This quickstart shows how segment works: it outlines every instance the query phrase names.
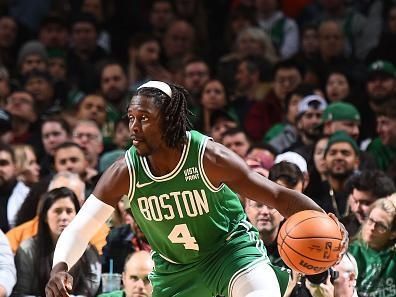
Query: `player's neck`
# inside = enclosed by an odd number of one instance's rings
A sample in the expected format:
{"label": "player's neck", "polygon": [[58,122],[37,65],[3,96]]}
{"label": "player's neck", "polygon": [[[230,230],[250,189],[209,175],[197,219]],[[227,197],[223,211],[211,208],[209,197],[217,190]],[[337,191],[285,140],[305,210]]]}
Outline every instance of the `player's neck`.
{"label": "player's neck", "polygon": [[179,162],[182,155],[182,150],[177,148],[165,148],[167,149],[162,149],[158,153],[154,153],[147,157],[147,158],[151,172],[156,176],[162,176],[171,172],[172,172]]}

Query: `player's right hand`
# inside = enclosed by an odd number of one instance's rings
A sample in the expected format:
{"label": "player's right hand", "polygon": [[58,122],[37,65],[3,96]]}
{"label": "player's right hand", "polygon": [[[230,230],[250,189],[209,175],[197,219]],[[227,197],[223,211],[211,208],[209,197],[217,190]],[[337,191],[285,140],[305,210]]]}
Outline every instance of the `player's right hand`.
{"label": "player's right hand", "polygon": [[333,219],[337,224],[339,227],[343,238],[340,245],[340,251],[338,259],[336,263],[337,265],[341,261],[344,255],[345,254],[346,254],[348,250],[349,240],[349,236],[348,232],[345,227],[338,219],[333,213],[328,213],[329,217]]}
{"label": "player's right hand", "polygon": [[51,272],[51,276],[46,286],[45,291],[46,297],[69,297],[72,290],[73,284],[73,277],[68,273],[64,271],[60,271],[62,272],[57,272],[53,274]]}

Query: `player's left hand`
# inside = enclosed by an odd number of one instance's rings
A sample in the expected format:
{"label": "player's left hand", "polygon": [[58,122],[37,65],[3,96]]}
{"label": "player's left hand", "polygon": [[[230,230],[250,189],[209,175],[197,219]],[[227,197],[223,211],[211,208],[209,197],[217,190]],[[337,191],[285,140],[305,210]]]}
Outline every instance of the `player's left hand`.
{"label": "player's left hand", "polygon": [[348,249],[349,240],[349,236],[348,232],[345,227],[338,219],[333,213],[328,213],[329,217],[333,219],[337,224],[339,227],[343,238],[341,242],[340,251],[337,263],[335,264],[338,264],[346,253]]}

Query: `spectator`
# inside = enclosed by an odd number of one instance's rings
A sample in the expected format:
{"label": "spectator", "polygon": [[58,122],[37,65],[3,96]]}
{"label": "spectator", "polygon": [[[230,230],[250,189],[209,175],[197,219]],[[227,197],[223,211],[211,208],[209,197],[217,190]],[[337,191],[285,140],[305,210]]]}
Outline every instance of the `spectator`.
{"label": "spectator", "polygon": [[55,95],[55,86],[53,80],[48,71],[40,71],[35,69],[29,72],[25,77],[24,82],[24,86],[25,90],[31,94],[34,98],[35,102],[34,103],[36,113],[41,115],[44,114],[51,114],[51,112],[59,108],[61,103],[59,98]]}
{"label": "spectator", "polygon": [[321,190],[323,186],[326,182],[328,172],[326,162],[324,157],[324,153],[328,142],[328,136],[322,136],[317,140],[313,146],[313,150],[312,155],[308,162],[308,166],[309,178],[310,182],[306,189],[304,193],[309,197],[316,197],[321,195]]}
{"label": "spectator", "polygon": [[134,91],[136,90],[138,86],[147,81],[152,80],[171,81],[172,78],[170,73],[160,64],[161,46],[158,40],[154,36],[147,34],[136,34],[131,40],[128,49],[128,57],[129,61],[128,70],[128,80],[129,88]]}
{"label": "spectator", "polygon": [[228,148],[234,152],[242,158],[245,158],[251,145],[251,143],[247,135],[242,129],[238,128],[231,128],[223,133],[222,135],[222,139],[221,143]]}
{"label": "spectator", "polygon": [[342,70],[335,69],[330,72],[327,77],[326,82],[325,91],[326,95],[326,99],[331,103],[341,101],[346,101],[346,99],[350,98],[352,92],[352,88],[351,81],[347,73]]}
{"label": "spectator", "polygon": [[358,139],[359,135],[360,116],[359,112],[352,104],[343,102],[337,102],[329,105],[327,107],[322,114],[323,132],[324,135],[329,136],[338,131],[343,131],[356,140]]}
{"label": "spectator", "polygon": [[354,139],[353,139],[343,131],[338,131],[329,137],[328,143],[325,150],[324,156],[328,173],[326,183],[322,184],[321,193],[317,196],[312,198],[327,212],[332,212],[339,218],[345,215],[347,208],[347,204],[348,194],[344,188],[346,180],[357,170],[359,163],[359,149]]}
{"label": "spectator", "polygon": [[82,98],[77,107],[76,118],[78,121],[81,120],[94,121],[102,130],[105,128],[104,125],[106,121],[106,100],[102,95],[98,94],[89,94]]}
{"label": "spectator", "polygon": [[356,280],[358,276],[358,267],[355,259],[350,253],[346,253],[342,258],[340,262],[331,268],[334,272],[330,276],[329,271],[325,271],[326,280],[323,278],[322,282],[318,284],[309,281],[310,277],[308,275],[306,282],[307,287],[312,297],[358,297],[356,286]]}
{"label": "spectator", "polygon": [[102,94],[106,100],[108,105],[107,110],[107,117],[108,121],[114,122],[119,119],[121,114],[125,113],[126,108],[128,103],[130,99],[130,94],[128,91],[128,82],[125,70],[123,69],[122,65],[117,62],[109,61],[101,68],[100,79],[100,90]]}
{"label": "spectator", "polygon": [[248,114],[255,102],[259,101],[263,101],[270,88],[270,85],[262,80],[263,66],[264,62],[260,57],[249,56],[241,59],[238,64],[235,76],[235,91],[234,98],[232,101],[232,105],[237,109],[240,122],[243,123],[247,114]]}
{"label": "spectator", "polygon": [[[51,177],[47,176],[43,178],[37,183],[36,183],[30,187],[30,190],[24,202],[20,208],[17,214],[16,221],[16,226],[10,230],[7,234],[12,233],[11,230],[15,230],[20,225],[32,219],[36,216],[37,212],[37,208],[39,201],[43,194],[48,191],[48,186],[51,181]],[[13,239],[9,237],[10,243],[13,250],[15,253],[16,247],[14,250],[14,243]]]}
{"label": "spectator", "polygon": [[284,150],[295,142],[297,138],[297,134],[296,121],[298,113],[298,109],[299,103],[303,98],[313,94],[320,95],[321,91],[313,86],[308,84],[301,84],[295,89],[287,94],[285,98],[285,118],[281,123],[277,123],[270,128],[266,133],[263,139],[264,142],[267,142],[276,148],[280,152],[284,151]]}
{"label": "spectator", "polygon": [[302,71],[299,66],[293,60],[286,60],[276,64],[273,71],[274,77],[273,86],[263,100],[254,104],[250,107],[249,111],[245,116],[245,120],[244,125],[249,132],[253,140],[261,140],[269,128],[276,123],[280,122],[284,115],[286,97],[288,93],[294,91],[302,81]]}
{"label": "spectator", "polygon": [[316,25],[309,24],[305,25],[301,28],[300,35],[300,50],[293,58],[297,61],[302,65],[310,65],[314,62],[317,57],[319,53],[319,46],[318,29]]}
{"label": "spectator", "polygon": [[[48,180],[40,185],[40,189],[35,188],[30,192],[29,195],[21,209],[30,207],[34,209],[34,213],[33,216],[23,221],[24,223],[11,229],[7,234],[9,240],[14,254],[23,241],[36,235],[38,231],[38,217],[39,207],[42,203],[42,197],[46,192],[57,188],[66,187],[74,192],[76,195],[81,206],[85,200],[85,183],[80,179],[78,175],[67,171],[62,172],[58,173],[50,180]],[[105,239],[109,230],[105,225],[92,239],[90,243],[95,246],[100,255],[102,253],[102,248],[107,243]],[[33,190],[36,192],[36,195],[32,195]],[[18,213],[18,217],[23,214]]]}
{"label": "spectator", "polygon": [[12,116],[12,139],[10,143],[15,144],[24,144],[28,143],[32,144],[36,142],[35,138],[39,135],[38,128],[38,114],[36,110],[36,102],[31,93],[23,90],[16,90],[10,94],[6,102],[5,108]]}
{"label": "spectator", "polygon": [[362,139],[373,139],[376,135],[375,131],[376,127],[376,113],[396,92],[396,67],[391,62],[383,60],[377,60],[369,65],[368,70],[368,76],[365,82],[365,86],[368,98],[356,106],[360,109],[363,116],[362,129],[363,134]]}
{"label": "spectator", "polygon": [[396,164],[396,97],[393,96],[388,102],[383,104],[381,108],[378,109],[376,113],[377,121],[377,131],[379,136],[370,143],[367,149],[374,157],[379,169],[387,171],[395,182],[396,178],[395,172]]}
{"label": "spectator", "polygon": [[163,36],[162,43],[164,52],[164,56],[163,65],[170,71],[173,76],[173,79],[177,81],[181,81],[181,78],[177,78],[178,73],[180,75],[183,70],[183,66],[186,61],[191,58],[195,55],[195,51],[196,33],[194,27],[188,22],[184,20],[180,19],[176,19],[171,22],[167,28]]}
{"label": "spectator", "polygon": [[[296,165],[299,169],[303,175],[303,181],[301,185],[301,190],[299,186],[298,189],[302,193],[309,184],[309,177],[306,160],[299,154],[295,152],[289,151],[284,153],[280,154],[275,157],[274,164],[277,164],[285,161]],[[289,184],[295,184],[290,182],[289,182]],[[292,187],[296,187],[296,184],[295,186]]]}
{"label": "spectator", "polygon": [[38,33],[38,40],[45,46],[47,50],[53,49],[66,50],[67,48],[69,36],[68,25],[66,21],[61,16],[51,13],[43,18],[41,21]]}
{"label": "spectator", "polygon": [[115,145],[115,149],[118,149],[125,150],[131,146],[132,144],[129,131],[129,121],[128,119],[124,117],[119,120],[115,123],[115,130],[113,138],[113,144]]}
{"label": "spectator", "polygon": [[232,94],[235,90],[235,76],[240,60],[249,57],[255,57],[262,60],[261,79],[265,81],[271,80],[271,69],[273,64],[279,60],[270,38],[264,31],[259,28],[252,26],[250,26],[239,31],[231,52],[220,58],[217,71],[217,75],[224,84],[227,90]]}
{"label": "spectator", "polygon": [[369,54],[365,60],[372,62],[378,60],[387,60],[395,65],[396,64],[396,60],[393,49],[395,48],[396,44],[396,6],[393,2],[393,5],[387,10],[387,14],[384,27],[378,44]]}
{"label": "spectator", "polygon": [[150,30],[159,41],[162,38],[164,33],[171,22],[174,18],[174,14],[175,14],[172,2],[169,0],[154,0],[152,2],[149,14],[149,20]]}
{"label": "spectator", "polygon": [[[195,117],[194,129],[199,131],[205,134],[209,134],[211,129],[210,122],[211,115],[217,110],[226,109],[228,98],[225,89],[223,85],[218,79],[213,79],[206,82],[203,87],[200,100],[200,110],[196,110]],[[231,113],[233,111],[228,111]]]}
{"label": "spectator", "polygon": [[395,252],[396,216],[396,208],[391,199],[380,199],[373,203],[368,211],[368,215],[356,240],[350,244],[349,249],[350,253],[355,257],[358,266],[359,274],[357,280],[357,290],[360,296],[374,296],[379,294],[392,295],[392,291],[396,282],[396,256]]}
{"label": "spectator", "polygon": [[105,9],[109,9],[108,5],[106,6],[102,0],[83,0],[81,6],[81,12],[86,13],[92,14],[94,16],[97,23],[97,45],[108,53],[112,52],[111,51],[111,38],[110,34],[106,31],[106,13],[109,12]]}
{"label": "spectator", "polygon": [[330,19],[328,20],[323,20],[320,24],[318,29],[319,43],[319,55],[313,65],[318,74],[320,82],[325,82],[327,75],[331,69],[340,67],[348,70],[348,72],[352,79],[359,81],[364,79],[365,69],[363,65],[348,57],[348,55],[344,52],[347,46],[345,34],[343,33],[342,26],[335,20]]}
{"label": "spectator", "polygon": [[298,152],[302,155],[307,159],[312,156],[312,151],[314,142],[316,141],[320,134],[318,127],[321,122],[321,118],[325,109],[327,108],[327,104],[325,100],[320,96],[316,95],[310,95],[303,98],[298,104],[298,110],[296,118],[296,125],[298,134],[295,142],[288,147],[284,148],[284,150],[292,150]]}
{"label": "spectator", "polygon": [[238,122],[232,114],[225,110],[218,110],[213,112],[210,118],[210,124],[211,128],[210,135],[213,139],[213,140],[217,142],[221,142],[223,133],[228,130],[232,128],[236,128],[238,126]]}
{"label": "spectator", "polygon": [[98,171],[90,166],[88,160],[86,156],[87,154],[81,146],[76,143],[72,142],[66,142],[57,146],[54,156],[54,168],[56,172],[68,171],[79,175],[86,185],[85,189],[86,191],[86,196],[88,197],[96,183],[98,178]]}
{"label": "spectator", "polygon": [[22,182],[17,180],[16,161],[14,152],[10,146],[0,142],[0,189],[1,197],[0,201],[1,205],[0,209],[1,213],[0,218],[0,229],[5,233],[11,228],[15,226],[16,214],[23,203],[30,189]]}
{"label": "spectator", "polygon": [[18,35],[19,28],[18,24],[15,19],[11,16],[7,15],[2,15],[0,18],[0,64],[4,65],[9,71],[13,70],[15,66],[16,62],[16,54],[17,52],[16,47],[16,43]]}
{"label": "spectator", "polygon": [[46,71],[48,66],[48,55],[45,48],[43,44],[38,41],[29,41],[24,44],[20,49],[18,53],[18,61],[17,59],[18,72],[21,77],[25,76],[33,70]]}
{"label": "spectator", "polygon": [[55,151],[56,147],[65,142],[71,139],[71,129],[68,123],[63,119],[61,118],[51,117],[48,118],[44,119],[41,125],[41,139],[44,151],[42,156],[40,158],[41,176],[45,176],[52,172],[53,158]]}
{"label": "spectator", "polygon": [[71,43],[73,47],[69,49],[67,58],[68,64],[68,72],[71,82],[81,90],[86,93],[94,92],[96,88],[96,72],[95,65],[107,58],[107,54],[104,49],[97,45],[98,32],[97,29],[97,22],[94,16],[88,13],[82,13],[74,16],[71,25]]}
{"label": "spectator", "polygon": [[[80,210],[80,206],[77,197],[74,192],[65,187],[61,187],[48,192],[43,198],[42,206],[38,214],[38,228],[37,235],[23,242],[16,252],[15,260],[18,278],[12,294],[43,296],[45,295],[44,288],[50,276],[50,273],[54,248],[60,235],[76,214]],[[71,269],[71,273],[74,279],[73,293],[76,295],[95,296],[98,290],[100,282],[100,266],[99,255],[94,247],[89,246],[76,266]]]}
{"label": "spectator", "polygon": [[207,6],[201,1],[196,0],[192,0],[187,2],[183,0],[176,0],[172,3],[174,3],[175,13],[178,18],[182,20],[186,20],[194,28],[195,34],[195,45],[198,44],[202,45],[203,51],[208,50],[207,46],[209,46],[207,38],[208,33],[208,12],[206,9]]}
{"label": "spectator", "polygon": [[184,79],[182,84],[191,94],[194,102],[190,102],[191,107],[195,108],[199,105],[200,101],[200,96],[203,88],[210,78],[210,70],[208,65],[203,59],[197,58],[193,58],[186,61],[183,69]]}
{"label": "spectator", "polygon": [[275,158],[276,152],[275,154],[275,150],[271,145],[259,143],[258,144],[256,143],[257,144],[252,144],[248,151],[246,158],[246,163],[251,167],[253,166],[248,162],[251,161],[257,162],[256,165],[262,167],[263,169],[268,171],[273,166]]}
{"label": "spectator", "polygon": [[257,21],[260,27],[267,32],[267,34],[271,36],[272,41],[280,56],[284,59],[289,58],[297,52],[299,47],[299,36],[298,27],[295,21],[285,16],[278,6],[278,2],[275,0],[256,0]]}
{"label": "spectator", "polygon": [[340,220],[346,228],[350,237],[351,238],[355,236],[361,226],[367,218],[370,205],[377,200],[390,195],[396,192],[396,188],[392,180],[383,172],[379,170],[367,170],[353,174],[346,182],[346,187],[349,194],[348,202],[351,213]]}
{"label": "spectator", "polygon": [[106,244],[103,248],[102,267],[104,272],[108,272],[110,268],[110,260],[113,260],[113,272],[121,273],[128,254],[134,253],[138,251],[150,251],[151,249],[150,245],[149,245],[145,236],[132,217],[129,211],[125,211],[124,215],[126,216],[124,224],[113,228],[108,235],[106,239]]}
{"label": "spectator", "polygon": [[39,181],[40,175],[40,167],[37,161],[36,154],[32,146],[28,145],[14,145],[13,148],[15,155],[16,160],[16,164],[17,179],[21,181],[26,185],[30,187]]}
{"label": "spectator", "polygon": [[16,272],[14,261],[14,257],[12,252],[7,238],[4,233],[0,229],[0,297],[6,297],[10,296],[13,288],[16,282],[17,277]]}
{"label": "spectator", "polygon": [[148,277],[154,268],[154,264],[152,260],[149,252],[145,251],[139,251],[128,255],[128,256],[125,260],[124,268],[122,274],[123,290],[100,294],[98,297],[138,297],[142,296],[151,297],[152,287]]}
{"label": "spectator", "polygon": [[98,126],[95,122],[91,121],[79,121],[76,125],[73,130],[73,141],[80,145],[84,151],[86,155],[89,165],[89,167],[93,169],[97,169],[100,154],[103,152],[103,137],[101,132]]}
{"label": "spectator", "polygon": [[97,93],[98,94],[89,94],[83,97],[77,106],[77,111],[75,117],[75,126],[78,122],[83,121],[91,121],[95,122],[101,131],[103,138],[103,144],[105,148],[111,147],[115,131],[115,123],[111,120],[107,120],[108,112],[107,114],[108,105],[105,98],[101,94]]}

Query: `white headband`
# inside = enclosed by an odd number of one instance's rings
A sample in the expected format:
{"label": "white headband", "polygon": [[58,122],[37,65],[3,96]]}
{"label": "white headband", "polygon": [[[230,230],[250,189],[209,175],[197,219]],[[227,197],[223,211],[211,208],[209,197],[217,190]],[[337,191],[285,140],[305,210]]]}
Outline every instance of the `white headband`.
{"label": "white headband", "polygon": [[171,98],[172,96],[172,91],[170,87],[167,83],[160,81],[149,81],[138,87],[137,91],[138,90],[142,88],[155,88],[160,90],[166,94]]}

